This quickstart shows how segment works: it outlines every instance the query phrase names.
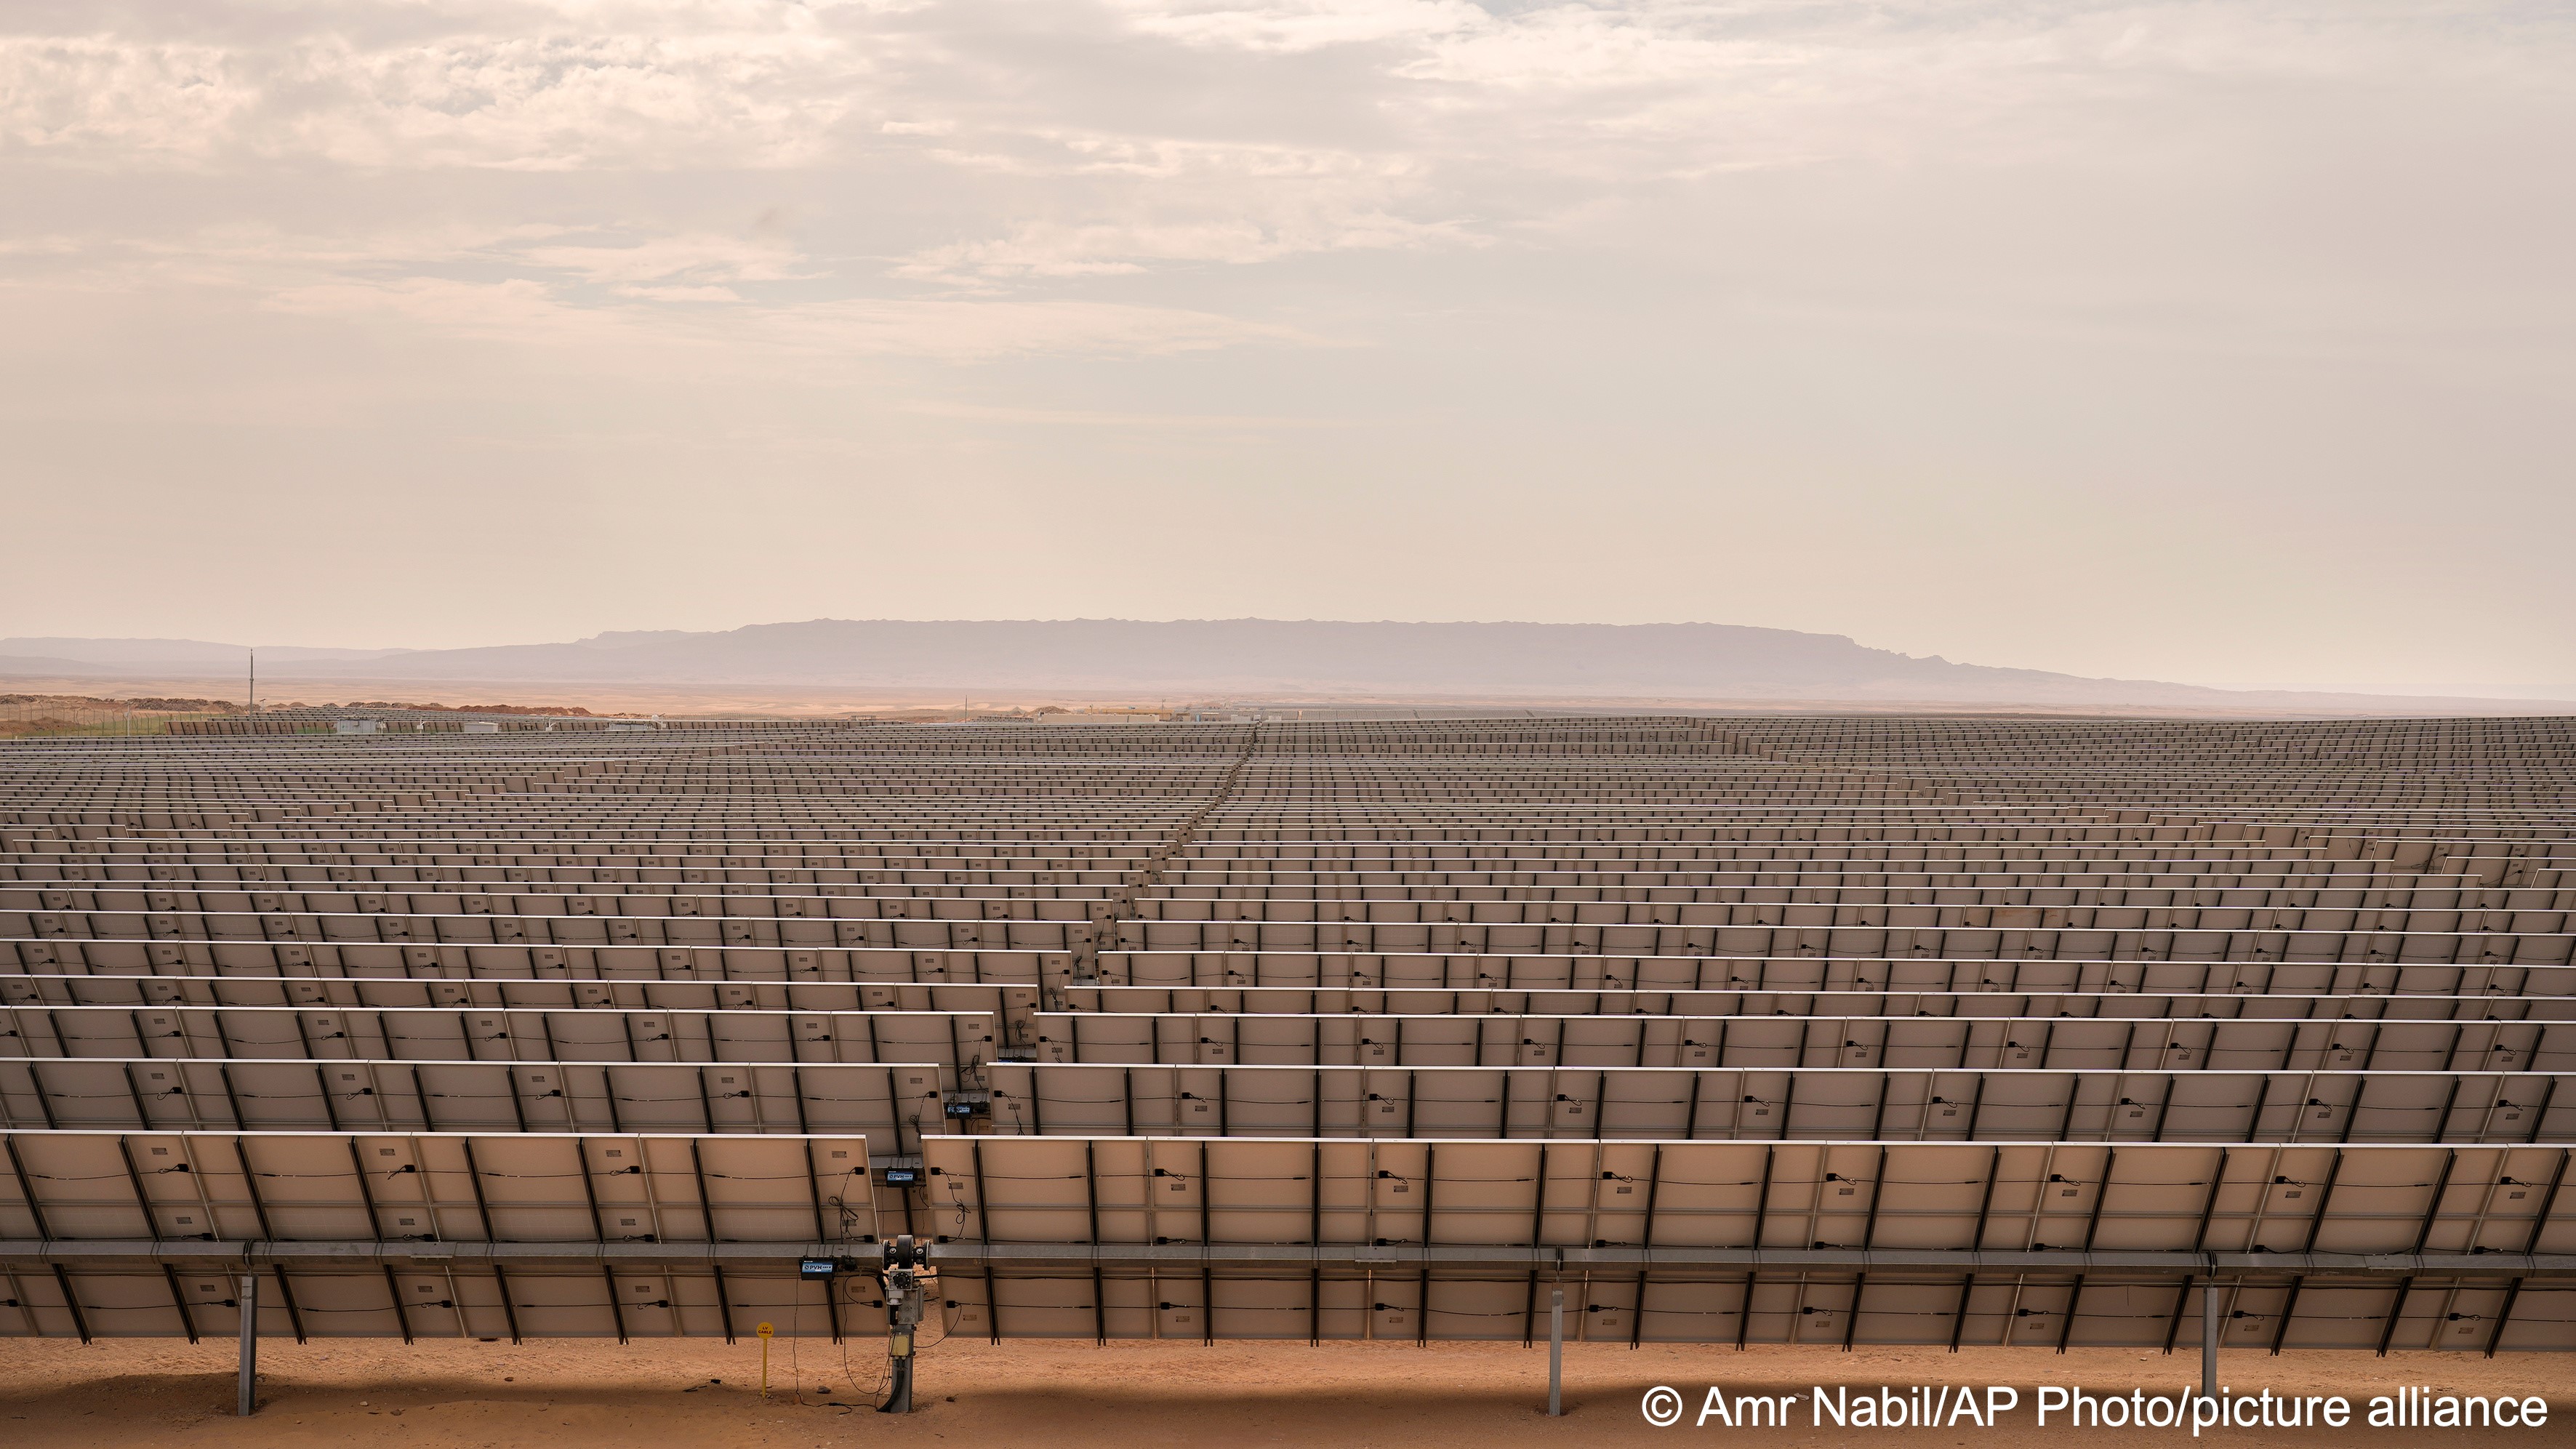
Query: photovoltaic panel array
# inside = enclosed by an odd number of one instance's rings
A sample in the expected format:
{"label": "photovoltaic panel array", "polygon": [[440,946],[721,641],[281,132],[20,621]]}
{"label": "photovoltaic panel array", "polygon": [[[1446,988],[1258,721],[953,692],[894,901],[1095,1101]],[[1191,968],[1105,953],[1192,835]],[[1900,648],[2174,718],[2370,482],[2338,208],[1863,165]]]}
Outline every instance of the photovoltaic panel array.
{"label": "photovoltaic panel array", "polygon": [[2559,719],[2209,722],[1956,717],[1631,717],[1236,723],[708,723],[617,729],[506,719],[485,730],[12,741],[0,760],[0,1334],[228,1335],[250,1272],[267,1332],[499,1338],[883,1334],[889,1317],[868,1262],[897,1233],[928,1239],[945,1329],[1000,1338],[1529,1340],[1562,1290],[1581,1338],[1619,1342],[2172,1346],[2215,1297],[2230,1345],[2515,1350],[2576,1348],[2576,1095],[2575,724]]}

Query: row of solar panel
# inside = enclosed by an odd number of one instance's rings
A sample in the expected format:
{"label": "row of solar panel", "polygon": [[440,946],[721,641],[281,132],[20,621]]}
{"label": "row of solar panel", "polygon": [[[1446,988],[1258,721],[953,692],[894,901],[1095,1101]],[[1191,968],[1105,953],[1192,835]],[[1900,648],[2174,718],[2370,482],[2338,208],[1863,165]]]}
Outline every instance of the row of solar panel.
{"label": "row of solar panel", "polygon": [[[2325,993],[2168,995],[2127,991],[2060,993],[1994,990],[1974,993],[1393,990],[1076,986],[1054,993],[1070,1013],[1138,1016],[1299,1017],[1533,1017],[1854,1018],[2280,1022],[2353,1020],[2367,1022],[2562,1021],[2576,1019],[2576,995]],[[1034,1041],[1041,989],[1015,985],[470,978],[0,974],[0,1004],[12,1007],[256,1007],[555,1011],[802,1012],[899,1011],[1002,1015],[1022,1041]],[[1591,1031],[1634,1033],[1634,1026],[1587,1028],[1568,1042],[1592,1041]]]}
{"label": "row of solar panel", "polygon": [[924,1134],[1314,1136],[1783,1140],[1795,1138],[2142,1141],[2535,1142],[2569,1139],[2576,1102],[2557,1072],[1926,1071],[1859,1068],[1779,1069],[1157,1066],[995,1063],[964,1069],[936,1064],[382,1062],[346,1059],[0,1058],[0,1126],[285,1131],[326,1129],[755,1132],[861,1131],[917,1140]]}
{"label": "row of solar panel", "polygon": [[927,937],[921,946],[790,948],[750,946],[544,946],[290,940],[267,942],[0,937],[0,971],[317,976],[414,976],[917,983],[1072,978],[1078,960],[1113,984],[1271,988],[1364,986],[1368,989],[1913,991],[1951,993],[1978,990],[2206,992],[2278,989],[2345,993],[2368,990],[2452,994],[2555,980],[2565,963],[2502,961],[2482,936],[2360,938],[2365,949],[2342,961],[2285,960],[2267,935],[2219,936],[2210,955],[2144,948],[2116,956],[2057,949],[2058,939],[2025,938],[2011,954],[1901,954],[1839,949],[1840,932],[1789,932],[1785,951],[1716,956],[1698,949],[1660,956],[1578,935],[1547,952],[1448,950],[1185,949],[1166,951],[1100,950],[1088,926],[1073,926],[1070,940],[1012,949],[997,937],[1027,930],[970,923],[915,923],[896,934]]}
{"label": "row of solar panel", "polygon": [[5,1139],[15,1199],[0,1195],[0,1238],[45,1244],[41,1260],[8,1254],[5,1332],[95,1335],[230,1332],[238,1270],[266,1279],[271,1331],[336,1335],[731,1336],[747,1318],[778,1319],[792,1336],[878,1332],[886,1319],[867,1279],[829,1270],[886,1233],[937,1227],[941,1314],[949,1331],[1019,1337],[1527,1339],[1543,1281],[1571,1288],[1580,1336],[1629,1341],[2173,1345],[2200,1292],[2220,1291],[2231,1336],[2252,1346],[2576,1348],[2566,1286],[2536,1277],[2576,1267],[2568,1224],[2551,1213],[2570,1157],[2562,1148],[1370,1142],[935,1139],[924,1146],[936,1223],[862,1185],[868,1144],[856,1138],[10,1133]]}
{"label": "row of solar panel", "polygon": [[[282,1007],[17,1007],[0,1008],[0,1056],[422,1060],[879,1062],[932,1060],[958,1066],[1022,1052],[1044,1062],[1372,1066],[1863,1067],[1981,1069],[2576,1070],[2576,1023],[2557,1021],[2190,1020],[2174,1018],[1580,1015],[1292,1015],[871,1011],[867,1012],[301,1009]],[[2566,1013],[2576,1000],[2545,1003]]]}

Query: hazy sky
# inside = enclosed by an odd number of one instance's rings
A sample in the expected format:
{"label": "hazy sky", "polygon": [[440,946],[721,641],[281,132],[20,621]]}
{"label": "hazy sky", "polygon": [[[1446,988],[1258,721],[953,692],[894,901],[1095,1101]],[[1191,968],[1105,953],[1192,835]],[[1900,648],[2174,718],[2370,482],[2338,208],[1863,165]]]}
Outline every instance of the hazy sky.
{"label": "hazy sky", "polygon": [[1282,617],[1736,622],[1815,630],[1975,662],[2210,682],[2320,682],[2576,694],[2576,17],[2566,3],[1466,3],[1462,0],[1032,3],[13,2],[0,11],[0,634],[173,635],[278,644],[447,645],[837,617]]}

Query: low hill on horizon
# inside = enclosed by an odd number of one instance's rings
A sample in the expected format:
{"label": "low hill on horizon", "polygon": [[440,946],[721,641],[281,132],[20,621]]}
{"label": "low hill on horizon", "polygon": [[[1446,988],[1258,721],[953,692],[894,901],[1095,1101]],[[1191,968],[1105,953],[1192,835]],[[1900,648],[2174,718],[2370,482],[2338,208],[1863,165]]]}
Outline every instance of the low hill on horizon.
{"label": "low hill on horizon", "polygon": [[[1707,623],[1637,625],[1209,620],[918,621],[825,619],[714,631],[625,631],[557,644],[402,650],[261,648],[262,673],[273,678],[416,684],[630,685],[878,690],[949,690],[1385,699],[1760,701],[1781,699],[2238,708],[2400,706],[2405,697],[2239,690],[1970,664],[1867,647],[1845,636]],[[243,665],[243,647],[192,640],[0,639],[0,677],[232,677]]]}

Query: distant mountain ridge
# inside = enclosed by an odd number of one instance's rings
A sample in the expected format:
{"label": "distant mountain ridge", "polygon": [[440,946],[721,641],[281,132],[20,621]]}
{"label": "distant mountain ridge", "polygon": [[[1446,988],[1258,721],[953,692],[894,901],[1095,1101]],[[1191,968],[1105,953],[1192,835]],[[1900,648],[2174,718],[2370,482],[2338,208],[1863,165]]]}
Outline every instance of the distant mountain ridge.
{"label": "distant mountain ridge", "polygon": [[[0,657],[96,665],[172,667],[184,664],[225,669],[243,664],[248,646],[183,639],[102,639],[55,637],[15,637],[0,640]],[[335,662],[377,659],[419,651],[405,649],[362,650],[263,645],[263,657],[279,663]]]}
{"label": "distant mountain ridge", "polygon": [[[1395,698],[1708,701],[1827,700],[2248,707],[2261,702],[2357,698],[2235,691],[1960,663],[1868,647],[1844,636],[1708,623],[1630,625],[1212,620],[913,621],[823,619],[712,631],[619,631],[567,643],[428,650],[260,649],[263,674],[353,682],[832,688]],[[190,640],[0,639],[0,673],[29,677],[67,665],[77,674],[230,676],[245,662],[242,647]]]}

